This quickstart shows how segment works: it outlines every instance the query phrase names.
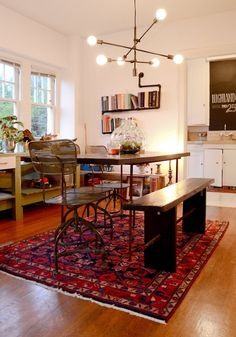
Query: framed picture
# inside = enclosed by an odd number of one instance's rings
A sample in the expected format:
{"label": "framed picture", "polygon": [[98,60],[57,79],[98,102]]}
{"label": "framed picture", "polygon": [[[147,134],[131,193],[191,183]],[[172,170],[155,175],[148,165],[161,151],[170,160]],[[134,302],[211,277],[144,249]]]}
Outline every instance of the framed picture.
{"label": "framed picture", "polygon": [[[133,177],[132,188],[132,196],[133,198],[137,197],[141,197],[143,195],[144,179],[143,177]],[[130,188],[128,188],[127,191],[127,199],[129,199],[130,195]],[[130,178],[128,175],[127,180],[127,181],[130,185]]]}

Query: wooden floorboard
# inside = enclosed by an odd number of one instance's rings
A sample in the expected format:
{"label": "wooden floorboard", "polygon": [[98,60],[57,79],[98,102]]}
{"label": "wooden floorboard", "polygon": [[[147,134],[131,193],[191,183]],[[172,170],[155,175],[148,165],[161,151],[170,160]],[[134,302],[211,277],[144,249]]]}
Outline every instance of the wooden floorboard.
{"label": "wooden floorboard", "polygon": [[[0,336],[7,337],[52,337],[56,336],[65,337],[165,337],[235,337],[236,325],[235,317],[236,305],[236,208],[207,207],[207,219],[230,220],[230,225],[224,237],[183,301],[166,326],[119,311],[106,308],[90,302],[63,295],[22,280],[0,273]],[[24,220],[18,222],[5,218],[0,219],[0,244],[10,241],[21,240],[34,234],[42,232],[55,227],[58,223],[60,214],[59,210],[53,207],[42,208],[34,207],[27,209],[24,213]]]}

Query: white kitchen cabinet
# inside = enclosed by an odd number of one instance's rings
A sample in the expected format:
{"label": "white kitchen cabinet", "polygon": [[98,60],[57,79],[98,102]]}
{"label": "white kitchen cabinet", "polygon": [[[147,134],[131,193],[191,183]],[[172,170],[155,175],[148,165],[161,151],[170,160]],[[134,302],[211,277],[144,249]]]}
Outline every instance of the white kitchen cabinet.
{"label": "white kitchen cabinet", "polygon": [[222,159],[223,149],[205,149],[204,152],[204,177],[207,178],[213,178],[215,182],[211,185],[218,187],[222,187],[223,183],[222,176],[223,164]]}
{"label": "white kitchen cabinet", "polygon": [[192,178],[190,177],[195,177],[202,178],[203,176],[203,163],[204,157],[203,152],[202,145],[189,145],[187,149],[190,153],[190,155],[187,159],[187,177]]}
{"label": "white kitchen cabinet", "polygon": [[209,62],[204,58],[189,60],[187,64],[187,125],[209,125]]}
{"label": "white kitchen cabinet", "polygon": [[223,185],[226,186],[236,186],[236,150],[232,149],[224,149],[223,152]]}

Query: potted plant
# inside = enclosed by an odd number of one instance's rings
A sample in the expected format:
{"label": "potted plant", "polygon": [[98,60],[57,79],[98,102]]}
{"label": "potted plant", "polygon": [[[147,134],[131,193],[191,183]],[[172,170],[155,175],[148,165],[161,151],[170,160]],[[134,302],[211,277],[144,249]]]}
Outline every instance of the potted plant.
{"label": "potted plant", "polygon": [[3,152],[13,152],[15,148],[16,143],[22,142],[24,138],[24,134],[23,130],[18,130],[17,126],[23,127],[23,123],[17,120],[17,117],[14,115],[4,117],[0,118],[0,139],[2,143],[2,148]]}

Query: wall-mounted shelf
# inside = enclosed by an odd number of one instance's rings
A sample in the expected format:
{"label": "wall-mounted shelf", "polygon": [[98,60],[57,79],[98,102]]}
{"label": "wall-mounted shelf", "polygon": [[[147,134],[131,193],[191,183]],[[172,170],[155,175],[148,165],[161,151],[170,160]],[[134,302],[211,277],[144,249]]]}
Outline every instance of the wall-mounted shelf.
{"label": "wall-mounted shelf", "polygon": [[111,113],[117,113],[129,111],[134,111],[149,110],[157,109],[160,107],[146,107],[148,108],[143,107],[141,108],[136,108],[124,109],[108,110],[102,111],[102,114]]}
{"label": "wall-mounted shelf", "polygon": [[136,110],[152,109],[156,109],[160,108],[160,95],[161,91],[159,86],[158,90],[146,91],[138,92],[138,94],[136,95],[128,93],[129,94],[117,94],[109,96],[101,96],[101,103],[102,113],[113,112],[118,112]]}
{"label": "wall-mounted shelf", "polygon": [[127,112],[131,112],[147,110],[159,109],[160,107],[161,86],[159,85],[157,90],[137,92],[139,93],[137,95],[129,94],[117,94],[110,96],[101,96],[102,120],[102,134],[108,134],[112,133],[114,129],[120,125],[121,118],[112,116],[113,114]]}

